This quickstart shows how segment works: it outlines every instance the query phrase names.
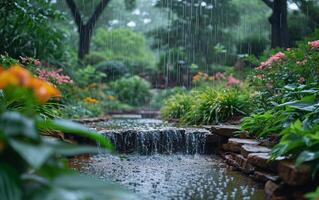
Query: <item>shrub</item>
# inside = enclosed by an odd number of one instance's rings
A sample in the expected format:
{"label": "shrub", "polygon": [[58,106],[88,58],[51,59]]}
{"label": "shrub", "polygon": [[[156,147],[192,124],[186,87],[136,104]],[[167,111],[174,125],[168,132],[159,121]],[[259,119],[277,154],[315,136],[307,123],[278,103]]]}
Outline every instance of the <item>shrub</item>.
{"label": "shrub", "polygon": [[154,108],[155,109],[160,109],[163,104],[165,100],[166,99],[167,99],[171,96],[175,95],[176,94],[181,94],[186,92],[186,88],[180,87],[175,87],[173,88],[169,88],[161,90],[156,91],[152,98],[150,105],[150,107]]}
{"label": "shrub", "polygon": [[189,124],[215,124],[229,120],[233,119],[231,118],[247,115],[247,112],[250,110],[248,101],[249,97],[248,95],[238,91],[234,89],[224,90],[218,91],[212,88],[205,88],[195,94],[194,98],[196,100],[189,111],[182,118],[182,123]]}
{"label": "shrub", "polygon": [[122,76],[123,76],[129,72],[129,71],[124,62],[123,61],[119,61],[113,60],[115,61],[105,61],[100,63],[96,65],[95,66],[97,70],[102,72],[106,74],[107,76],[107,80],[113,80],[117,79]]}
{"label": "shrub", "polygon": [[98,64],[107,60],[107,58],[100,52],[91,52],[90,54],[86,55],[84,59],[83,58],[83,63],[86,65],[93,65],[93,66]]}
{"label": "shrub", "polygon": [[103,80],[102,79],[106,77],[106,74],[103,73],[96,70],[96,68],[90,65],[89,65],[84,68],[79,69],[75,72],[75,76],[74,80],[76,80],[77,84],[82,87],[85,87],[93,83],[99,83]]}
{"label": "shrub", "polygon": [[191,94],[181,93],[169,97],[168,99],[164,101],[164,104],[160,111],[161,115],[162,118],[166,120],[173,120],[182,118],[190,109],[193,103],[194,103],[194,99]]}
{"label": "shrub", "polygon": [[113,96],[118,97],[116,98],[122,102],[123,102],[133,106],[140,106],[149,103],[151,96],[150,87],[151,89],[150,83],[143,79],[137,76],[134,76],[129,78],[125,77],[122,78],[110,83],[110,90],[112,90],[113,94]]}

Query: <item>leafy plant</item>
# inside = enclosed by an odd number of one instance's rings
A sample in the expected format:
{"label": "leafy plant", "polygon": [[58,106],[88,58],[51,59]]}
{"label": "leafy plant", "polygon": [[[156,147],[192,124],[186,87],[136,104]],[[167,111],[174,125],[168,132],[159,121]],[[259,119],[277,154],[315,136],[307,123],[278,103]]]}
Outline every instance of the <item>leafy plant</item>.
{"label": "leafy plant", "polygon": [[110,88],[113,92],[113,96],[118,97],[116,98],[122,102],[123,102],[133,106],[139,106],[144,105],[150,101],[151,97],[150,86],[151,88],[150,83],[143,79],[137,76],[135,76],[128,78],[124,77],[115,81],[110,83]]}
{"label": "leafy plant", "polygon": [[183,93],[179,93],[172,96],[171,96],[166,100],[165,100],[160,112],[161,112],[161,117],[166,120],[173,120],[182,118],[190,109],[193,103],[194,103],[194,99],[191,94]]}
{"label": "leafy plant", "polygon": [[215,124],[229,120],[235,117],[246,116],[250,108],[248,101],[249,98],[247,94],[243,93],[240,94],[236,89],[229,89],[218,91],[212,88],[205,88],[194,94],[196,100],[189,111],[182,118],[182,122],[186,124]]}
{"label": "leafy plant", "polygon": [[84,68],[80,69],[79,69],[76,71],[74,80],[76,80],[79,86],[84,87],[85,87],[92,83],[99,83],[103,80],[102,79],[106,77],[106,74],[105,74],[101,72],[96,70],[96,68],[90,65],[89,65]]}
{"label": "leafy plant", "polygon": [[310,129],[303,128],[302,124],[299,120],[289,125],[291,126],[283,130],[280,135],[282,136],[280,141],[272,150],[272,158],[276,158],[282,156],[287,156],[285,157],[296,159],[296,166],[299,166],[304,163],[308,163],[312,166],[313,176],[314,178],[319,169],[319,126],[317,125]]}

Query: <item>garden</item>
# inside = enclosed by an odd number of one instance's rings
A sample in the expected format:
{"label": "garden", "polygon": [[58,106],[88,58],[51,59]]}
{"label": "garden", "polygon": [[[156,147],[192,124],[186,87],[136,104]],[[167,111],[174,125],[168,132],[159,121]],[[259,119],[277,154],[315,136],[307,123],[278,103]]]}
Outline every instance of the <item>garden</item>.
{"label": "garden", "polygon": [[0,200],[44,200],[160,199],[304,199],[319,200],[319,2],[315,0],[137,0],[2,0],[0,6],[0,125]]}

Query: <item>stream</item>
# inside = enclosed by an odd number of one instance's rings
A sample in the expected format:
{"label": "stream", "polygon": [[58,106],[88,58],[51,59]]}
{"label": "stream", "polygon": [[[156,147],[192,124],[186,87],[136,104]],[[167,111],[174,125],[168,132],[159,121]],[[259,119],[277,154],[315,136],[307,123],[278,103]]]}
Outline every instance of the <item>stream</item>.
{"label": "stream", "polygon": [[[93,123],[89,125],[95,128],[109,138],[122,153],[117,155],[106,153],[97,154],[85,159],[73,159],[71,164],[83,173],[96,176],[102,179],[117,182],[137,194],[140,199],[150,200],[153,199],[163,200],[176,199],[184,200],[229,199],[264,199],[263,191],[260,185],[250,178],[230,169],[218,155],[205,153],[205,147],[203,138],[208,134],[204,130],[194,129],[184,129],[176,128],[167,123],[164,123],[159,120],[151,119],[116,119],[105,122]],[[185,147],[174,148],[180,144]],[[127,133],[131,133],[130,137],[126,138]],[[129,145],[115,143],[129,143]]]}

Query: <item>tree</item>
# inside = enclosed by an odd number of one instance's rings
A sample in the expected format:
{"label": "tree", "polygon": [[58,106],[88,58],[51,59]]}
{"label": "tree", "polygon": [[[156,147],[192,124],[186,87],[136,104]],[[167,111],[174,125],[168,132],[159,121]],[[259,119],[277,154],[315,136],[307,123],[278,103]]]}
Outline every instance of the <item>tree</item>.
{"label": "tree", "polygon": [[[66,2],[70,10],[76,24],[79,35],[79,39],[78,58],[82,59],[89,53],[90,49],[90,45],[93,32],[94,29],[98,20],[106,7],[107,7],[111,0],[101,0],[97,5],[93,13],[87,21],[88,22],[84,22],[83,17],[80,12],[74,1],[75,0],[66,0]],[[125,4],[127,9],[132,9],[135,5],[135,0],[125,0]]]}
{"label": "tree", "polygon": [[98,19],[99,18],[103,11],[110,1],[111,0],[101,0],[101,1],[96,7],[92,15],[89,20],[85,23],[82,19],[81,15],[74,1],[72,0],[66,0],[67,4],[70,9],[75,22],[76,23],[79,35],[79,42],[78,57],[79,59],[83,59],[85,55],[89,53],[92,34],[94,28]]}
{"label": "tree", "polygon": [[288,5],[287,0],[272,0],[274,1],[268,0],[262,0],[268,7],[272,9],[272,14],[269,19],[269,21],[271,25],[271,46],[272,48],[281,47],[287,47],[288,45],[288,22],[287,18],[288,14],[288,10],[287,5]]}

